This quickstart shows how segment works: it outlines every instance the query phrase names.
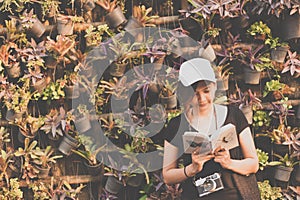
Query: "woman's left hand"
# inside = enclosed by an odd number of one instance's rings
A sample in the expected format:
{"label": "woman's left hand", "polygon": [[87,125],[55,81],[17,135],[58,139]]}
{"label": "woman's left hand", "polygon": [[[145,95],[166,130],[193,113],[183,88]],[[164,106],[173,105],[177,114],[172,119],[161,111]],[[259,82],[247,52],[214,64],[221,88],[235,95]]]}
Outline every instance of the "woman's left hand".
{"label": "woman's left hand", "polygon": [[224,148],[219,147],[215,149],[214,154],[215,156],[214,161],[218,163],[220,163],[220,164],[223,168],[228,169],[230,165],[231,161],[229,150]]}

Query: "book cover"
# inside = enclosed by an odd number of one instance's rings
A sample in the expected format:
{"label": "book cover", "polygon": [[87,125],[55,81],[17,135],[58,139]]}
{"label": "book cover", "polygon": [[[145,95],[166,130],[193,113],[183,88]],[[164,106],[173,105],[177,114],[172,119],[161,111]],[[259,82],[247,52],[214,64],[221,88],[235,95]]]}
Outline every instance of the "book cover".
{"label": "book cover", "polygon": [[221,127],[216,131],[209,137],[208,135],[200,132],[196,132],[188,131],[183,134],[183,144],[185,153],[191,153],[200,147],[199,150],[200,150],[199,154],[207,155],[220,145],[222,148],[231,149],[237,147],[239,144],[236,132],[236,128],[233,124],[229,123]]}

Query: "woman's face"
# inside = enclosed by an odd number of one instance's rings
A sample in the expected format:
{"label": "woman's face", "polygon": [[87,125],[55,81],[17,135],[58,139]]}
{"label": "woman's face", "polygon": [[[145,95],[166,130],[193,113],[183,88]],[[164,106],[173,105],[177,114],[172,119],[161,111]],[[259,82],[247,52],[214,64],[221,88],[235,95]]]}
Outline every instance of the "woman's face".
{"label": "woman's face", "polygon": [[201,112],[206,111],[211,108],[215,95],[216,88],[215,87],[215,83],[210,82],[212,83],[207,84],[207,82],[203,81],[199,81],[199,82],[196,87],[194,95],[191,100],[190,103],[193,107],[197,107],[198,105],[198,110]]}

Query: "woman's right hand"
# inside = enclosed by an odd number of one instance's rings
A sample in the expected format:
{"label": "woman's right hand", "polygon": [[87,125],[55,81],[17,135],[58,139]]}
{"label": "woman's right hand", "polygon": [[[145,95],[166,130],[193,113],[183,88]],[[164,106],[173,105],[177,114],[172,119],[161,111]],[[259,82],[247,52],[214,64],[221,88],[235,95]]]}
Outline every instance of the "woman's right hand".
{"label": "woman's right hand", "polygon": [[191,169],[193,173],[193,175],[197,174],[198,172],[202,171],[203,167],[203,166],[205,163],[215,157],[214,156],[213,154],[205,155],[206,156],[201,155],[197,152],[200,152],[198,150],[194,151],[191,155],[192,161],[192,165]]}

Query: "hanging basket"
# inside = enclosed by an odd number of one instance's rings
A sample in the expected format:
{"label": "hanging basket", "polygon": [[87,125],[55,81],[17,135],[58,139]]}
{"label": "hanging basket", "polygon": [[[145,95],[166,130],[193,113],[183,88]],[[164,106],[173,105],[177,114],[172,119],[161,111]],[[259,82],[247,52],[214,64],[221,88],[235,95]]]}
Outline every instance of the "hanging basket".
{"label": "hanging basket", "polygon": [[259,84],[260,80],[260,78],[261,72],[259,71],[253,70],[247,67],[245,67],[244,70],[244,80],[246,84]]}
{"label": "hanging basket", "polygon": [[122,11],[122,10],[118,5],[112,12],[108,13],[105,17],[105,19],[110,28],[116,28],[122,24],[126,22],[126,19]]}
{"label": "hanging basket", "polygon": [[271,58],[272,60],[277,62],[279,63],[283,63],[287,54],[289,47],[278,47],[274,49],[272,49],[271,54]]}

